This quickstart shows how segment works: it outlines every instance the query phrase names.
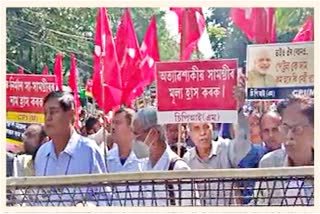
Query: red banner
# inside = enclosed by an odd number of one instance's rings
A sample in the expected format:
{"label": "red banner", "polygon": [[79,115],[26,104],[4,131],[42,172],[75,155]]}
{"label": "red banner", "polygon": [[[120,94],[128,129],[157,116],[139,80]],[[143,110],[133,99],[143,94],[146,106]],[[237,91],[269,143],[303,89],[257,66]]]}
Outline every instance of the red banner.
{"label": "red banner", "polygon": [[7,111],[26,112],[39,113],[43,113],[43,98],[49,93],[56,90],[55,75],[35,75],[25,74],[27,75],[19,74],[7,74],[6,80],[7,104]]}
{"label": "red banner", "polygon": [[215,123],[226,122],[231,123],[237,121],[236,101],[233,97],[233,88],[237,82],[237,71],[238,63],[237,59],[223,59],[221,60],[187,61],[183,62],[165,62],[156,64],[157,74],[157,95],[158,117],[160,123],[177,123],[200,122],[210,122]]}

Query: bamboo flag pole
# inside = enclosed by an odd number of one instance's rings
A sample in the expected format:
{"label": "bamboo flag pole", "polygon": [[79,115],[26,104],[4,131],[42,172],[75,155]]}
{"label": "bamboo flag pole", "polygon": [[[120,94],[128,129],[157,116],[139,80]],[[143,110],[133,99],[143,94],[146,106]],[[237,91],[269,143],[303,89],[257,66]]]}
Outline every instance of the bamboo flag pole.
{"label": "bamboo flag pole", "polygon": [[181,157],[181,144],[182,144],[181,140],[182,132],[182,127],[181,129],[182,124],[180,123],[179,122],[178,129],[178,135],[177,150],[178,156]]}
{"label": "bamboo flag pole", "polygon": [[[184,8],[186,9],[183,9],[182,31],[181,30],[180,49],[180,60],[183,60],[184,58],[184,47],[185,39],[183,34],[185,33],[185,23],[183,23],[184,22],[185,22],[188,8]],[[180,158],[181,150],[181,123],[179,123],[178,126],[178,136],[177,149],[177,153]]]}

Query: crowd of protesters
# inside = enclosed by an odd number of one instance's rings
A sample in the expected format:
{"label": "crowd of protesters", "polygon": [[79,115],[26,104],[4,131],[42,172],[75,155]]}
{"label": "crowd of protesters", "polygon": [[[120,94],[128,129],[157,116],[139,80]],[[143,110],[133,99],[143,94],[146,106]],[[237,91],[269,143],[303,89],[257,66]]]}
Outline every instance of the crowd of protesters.
{"label": "crowd of protesters", "polygon": [[[234,96],[238,103],[238,123],[234,124],[193,123],[187,124],[168,124],[162,125],[158,123],[156,108],[151,106],[136,110],[124,107],[107,116],[100,112],[96,114],[90,114],[82,109],[80,116],[81,128],[76,128],[74,124],[74,99],[70,93],[57,91],[50,93],[44,100],[45,124],[41,125],[34,124],[29,126],[23,135],[25,154],[15,155],[7,153],[7,176],[44,176],[128,172],[210,169],[250,168],[309,166],[314,164],[314,101],[312,97],[298,96],[290,96],[285,100],[273,104],[261,111],[251,103],[245,101],[244,87],[240,85],[234,88]],[[240,203],[250,203],[250,198],[254,193],[243,187],[241,192],[243,199]],[[237,184],[246,187],[257,185],[253,182],[248,181]],[[224,204],[224,199],[218,199],[213,195],[214,204]],[[199,193],[201,198],[201,186],[199,186]],[[201,204],[213,204],[207,201]]]}

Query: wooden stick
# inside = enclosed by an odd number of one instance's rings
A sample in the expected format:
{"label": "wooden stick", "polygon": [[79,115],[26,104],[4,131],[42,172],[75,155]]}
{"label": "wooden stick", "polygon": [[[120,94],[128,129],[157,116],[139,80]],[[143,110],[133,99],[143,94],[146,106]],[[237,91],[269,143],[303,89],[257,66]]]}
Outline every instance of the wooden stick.
{"label": "wooden stick", "polygon": [[181,156],[181,138],[182,132],[181,128],[182,124],[180,122],[178,125],[178,136],[177,149],[177,153],[180,158]]}

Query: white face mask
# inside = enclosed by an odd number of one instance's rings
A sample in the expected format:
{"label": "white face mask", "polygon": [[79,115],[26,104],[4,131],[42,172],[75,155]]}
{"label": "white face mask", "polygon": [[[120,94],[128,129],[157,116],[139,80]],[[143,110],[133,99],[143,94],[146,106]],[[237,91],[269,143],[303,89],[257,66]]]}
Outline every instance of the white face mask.
{"label": "white face mask", "polygon": [[146,154],[149,154],[149,148],[144,142],[139,140],[135,140],[134,144],[135,142],[135,144],[139,144],[138,146],[134,146],[134,150],[135,149],[141,150],[137,152],[141,153]]}
{"label": "white face mask", "polygon": [[219,135],[219,131],[217,130],[213,130],[212,133],[212,140],[215,140],[213,141],[217,140],[217,139]]}

